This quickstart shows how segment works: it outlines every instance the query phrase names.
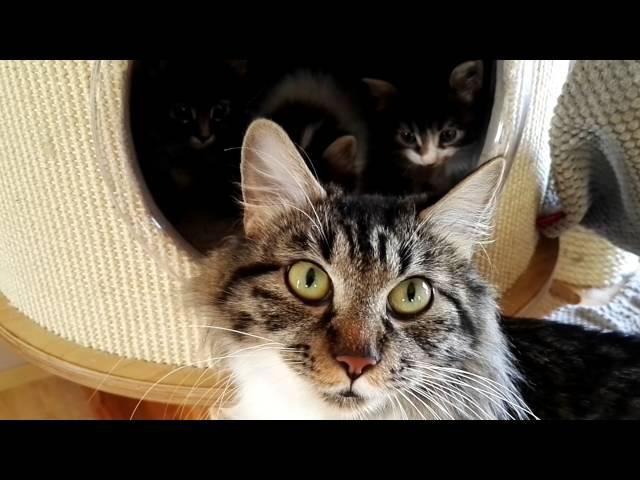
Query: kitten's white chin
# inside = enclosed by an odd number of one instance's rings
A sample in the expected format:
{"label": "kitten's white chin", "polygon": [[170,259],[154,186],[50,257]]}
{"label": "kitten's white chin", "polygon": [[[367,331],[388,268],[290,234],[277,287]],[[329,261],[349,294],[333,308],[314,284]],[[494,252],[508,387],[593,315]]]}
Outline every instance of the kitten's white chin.
{"label": "kitten's white chin", "polygon": [[361,407],[368,413],[357,415],[355,411],[332,406],[321,398],[315,390],[287,367],[277,353],[272,351],[254,352],[249,356],[230,359],[229,366],[234,373],[238,390],[236,404],[218,414],[216,407],[211,413],[212,418],[220,417],[231,420],[346,420],[359,418],[378,419],[388,419],[387,415],[381,411],[374,399]]}
{"label": "kitten's white chin", "polygon": [[408,161],[416,165],[425,167],[439,165],[447,161],[456,153],[456,149],[452,148],[440,149],[438,150],[434,148],[425,154],[422,155],[411,149],[406,149],[402,152]]}

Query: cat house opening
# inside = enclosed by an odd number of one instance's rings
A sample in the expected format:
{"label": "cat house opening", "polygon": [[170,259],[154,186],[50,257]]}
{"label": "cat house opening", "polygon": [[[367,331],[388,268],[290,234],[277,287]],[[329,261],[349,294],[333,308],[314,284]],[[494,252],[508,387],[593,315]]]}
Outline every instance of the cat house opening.
{"label": "cat house opening", "polygon": [[145,182],[153,207],[188,243],[204,254],[240,226],[239,165],[243,135],[252,119],[268,117],[283,127],[321,181],[335,183],[348,191],[393,195],[427,193],[438,199],[490,155],[506,153],[505,148],[512,149],[519,128],[513,115],[506,115],[501,89],[505,88],[501,61],[452,59],[432,61],[428,68],[413,68],[403,61],[351,61],[218,60],[202,61],[136,61],[131,63],[129,101],[131,130],[140,178]]}

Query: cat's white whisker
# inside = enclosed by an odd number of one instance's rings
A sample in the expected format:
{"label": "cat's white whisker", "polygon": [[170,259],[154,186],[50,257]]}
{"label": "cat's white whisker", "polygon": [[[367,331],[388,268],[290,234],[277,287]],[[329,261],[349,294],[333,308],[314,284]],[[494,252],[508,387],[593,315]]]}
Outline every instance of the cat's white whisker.
{"label": "cat's white whisker", "polygon": [[[491,415],[481,409],[479,404],[457,387],[444,384],[438,384],[443,381],[432,376],[420,375],[418,379],[403,377],[405,381],[418,384],[424,388],[431,390],[436,389],[459,403],[450,403],[454,408],[459,410],[463,415],[467,415],[462,411],[462,407],[474,414],[480,419],[482,419],[477,412],[470,408],[464,401],[460,401],[459,397],[455,396],[456,394],[461,396],[467,401],[483,412],[486,416],[486,418],[491,418]],[[449,402],[443,398],[443,400]]]}
{"label": "cat's white whisker", "polygon": [[449,410],[443,407],[430,397],[434,395],[443,402],[464,414],[460,405],[451,402],[440,394],[443,393],[450,397],[452,396],[433,383],[426,381],[419,381],[406,377],[402,377],[405,381],[409,382],[411,388],[421,392],[423,395],[428,396],[431,401],[437,406],[444,411],[447,416],[452,420],[454,419]]}
{"label": "cat's white whisker", "polygon": [[234,333],[270,342],[275,344],[284,345],[284,344],[280,342],[276,342],[268,338],[233,329],[228,328],[209,325],[187,325],[187,327],[192,328],[199,328],[217,330],[227,332]]}
{"label": "cat's white whisker", "polygon": [[[395,394],[392,398],[394,399],[397,404],[399,408],[404,420],[408,420],[409,418],[405,410],[404,409],[400,400]],[[393,390],[397,393],[398,393],[398,389],[396,387],[392,387]]]}
{"label": "cat's white whisker", "polygon": [[[463,376],[482,385],[490,390],[494,394],[508,403],[518,411],[522,411],[528,415],[535,416],[522,400],[520,395],[509,386],[500,384],[494,380],[488,378],[471,372],[450,367],[442,367],[425,364],[426,368],[430,368],[434,371],[446,372],[454,375]],[[415,362],[419,364],[422,362]]]}
{"label": "cat's white whisker", "polygon": [[434,399],[432,395],[424,391],[419,392],[415,389],[413,387],[409,386],[406,390],[407,393],[412,396],[417,400],[439,420],[442,419],[436,414],[435,410],[430,407],[427,403],[418,396],[418,393],[425,396],[427,401],[431,403],[437,408],[441,410],[444,414],[448,416],[453,420],[453,417]]}
{"label": "cat's white whisker", "polygon": [[[401,389],[396,389],[396,390],[413,408],[423,420],[426,420],[426,418],[422,413],[415,405],[404,393]],[[437,420],[441,420],[440,419],[430,408],[430,410],[434,416]]]}
{"label": "cat's white whisker", "polygon": [[[466,409],[481,420],[484,418],[479,414],[481,413],[485,415],[484,419],[490,419],[494,417],[480,406],[481,405],[459,387],[455,385],[451,385],[441,379],[433,377],[422,377],[424,382],[434,388],[439,390],[456,401],[455,405]],[[428,381],[427,378],[431,378]]]}
{"label": "cat's white whisker", "polygon": [[[455,384],[472,390],[479,394],[483,397],[490,401],[493,406],[497,408],[510,419],[515,420],[515,419],[509,412],[505,404],[509,404],[516,409],[520,409],[520,406],[512,402],[503,395],[500,395],[493,392],[470,384],[470,383],[463,380],[454,378],[449,375],[440,373],[446,380],[450,384]],[[420,371],[418,370],[410,369],[414,371]]]}

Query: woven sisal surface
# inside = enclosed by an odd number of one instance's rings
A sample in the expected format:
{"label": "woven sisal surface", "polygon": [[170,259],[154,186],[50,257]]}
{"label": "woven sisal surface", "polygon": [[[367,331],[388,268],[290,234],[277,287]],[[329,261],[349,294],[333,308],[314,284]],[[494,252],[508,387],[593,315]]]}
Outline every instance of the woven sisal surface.
{"label": "woven sisal surface", "polygon": [[[191,363],[194,359],[196,331],[182,327],[190,321],[176,294],[181,283],[164,269],[132,235],[132,231],[116,210],[106,182],[98,166],[95,139],[91,127],[90,97],[92,61],[2,61],[0,65],[0,154],[2,169],[0,177],[0,288],[13,304],[34,321],[60,336],[85,346],[132,358],[175,364]],[[107,127],[114,152],[121,155],[124,148],[121,143],[123,91],[122,84],[113,83],[103,97],[110,99],[105,106],[112,112]],[[154,246],[162,257],[176,257],[175,249],[157,241]]]}

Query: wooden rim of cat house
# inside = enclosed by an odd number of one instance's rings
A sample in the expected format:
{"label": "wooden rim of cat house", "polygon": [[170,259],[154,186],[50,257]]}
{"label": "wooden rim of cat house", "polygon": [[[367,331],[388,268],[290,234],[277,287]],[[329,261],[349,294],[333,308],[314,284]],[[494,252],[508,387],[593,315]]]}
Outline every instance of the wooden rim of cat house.
{"label": "wooden rim of cat house", "polygon": [[[14,97],[26,104],[34,97],[32,86],[54,98],[58,88],[67,89],[46,108],[30,109],[63,132],[41,159],[57,163],[44,173],[62,175],[57,169],[70,168],[63,181],[77,181],[82,174],[81,191],[71,189],[77,184],[63,185],[68,191],[33,191],[41,203],[60,201],[39,218],[66,228],[61,207],[76,211],[85,223],[63,231],[63,239],[52,247],[37,242],[37,238],[21,236],[11,244],[35,249],[39,264],[34,264],[29,254],[10,259],[15,278],[4,277],[8,288],[0,298],[0,334],[29,361],[54,374],[91,388],[133,398],[173,404],[202,404],[214,401],[221,378],[218,372],[183,365],[204,365],[196,361],[194,333],[186,328],[189,319],[176,303],[166,299],[167,292],[175,292],[178,286],[196,270],[196,253],[167,222],[149,199],[139,174],[129,130],[127,86],[130,79],[130,61],[69,62],[61,61],[57,63],[8,65],[30,79]],[[527,115],[535,65],[530,62],[502,61],[497,63],[496,96],[481,162],[500,155],[508,159],[510,168],[521,139]],[[510,280],[502,290],[503,311],[516,316],[548,289],[558,255],[558,241],[538,239],[526,232],[531,241],[530,253],[519,256],[525,263],[513,266]],[[25,148],[49,145],[44,141],[27,143]],[[17,170],[15,191],[22,187]],[[24,226],[15,235],[30,231]],[[56,107],[65,113],[55,116]],[[7,247],[2,255],[12,254]],[[32,155],[26,149],[24,159]]]}

